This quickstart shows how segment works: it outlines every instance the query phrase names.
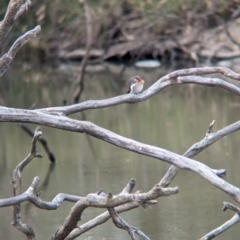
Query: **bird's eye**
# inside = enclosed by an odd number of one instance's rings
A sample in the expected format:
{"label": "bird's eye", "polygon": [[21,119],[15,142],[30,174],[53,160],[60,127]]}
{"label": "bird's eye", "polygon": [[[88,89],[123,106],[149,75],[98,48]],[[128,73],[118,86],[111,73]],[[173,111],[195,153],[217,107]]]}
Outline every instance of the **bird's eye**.
{"label": "bird's eye", "polygon": [[136,84],[136,82],[138,81],[134,80],[133,79],[132,84]]}

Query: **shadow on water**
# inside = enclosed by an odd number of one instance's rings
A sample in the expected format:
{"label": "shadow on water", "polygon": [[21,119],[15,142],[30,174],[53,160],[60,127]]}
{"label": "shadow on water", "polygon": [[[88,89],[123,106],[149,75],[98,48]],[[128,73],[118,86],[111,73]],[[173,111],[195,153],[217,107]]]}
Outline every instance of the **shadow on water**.
{"label": "shadow on water", "polygon": [[[72,118],[90,121],[100,126],[127,137],[182,154],[194,143],[203,138],[210,123],[215,119],[216,124],[213,130],[217,130],[239,120],[239,98],[221,89],[190,85],[168,87],[149,100],[136,104],[125,104],[109,108],[88,111],[72,115]],[[50,164],[46,153],[42,159],[34,159],[24,170],[22,174],[22,192],[26,190],[35,176],[39,176],[43,183],[37,191],[42,191],[41,198],[50,202],[58,193],[63,192],[83,196],[91,192],[97,192],[101,187],[106,192],[118,193],[132,177],[137,181],[136,189],[147,191],[152,188],[154,184],[158,183],[167,170],[169,165],[165,163],[121,149],[86,135],[63,131],[42,126],[42,131],[57,159],[57,164]],[[195,174],[187,171],[181,171],[170,186],[178,186],[180,190],[179,194],[166,198],[160,198],[157,205],[148,210],[138,209],[122,214],[125,220],[139,228],[152,239],[195,239],[199,238],[231,217],[233,213],[221,211],[222,201],[229,201],[229,197]],[[0,81],[0,104],[11,107],[28,108],[35,102],[37,108],[62,105],[64,99],[68,104],[73,102],[73,94],[76,87],[74,83],[79,67],[63,65],[58,69],[53,69],[41,66],[31,69],[28,65],[10,70]],[[162,76],[170,71],[163,68],[147,70],[141,70],[131,67],[113,65],[91,66],[85,78],[85,90],[81,97],[81,101],[92,99],[102,99],[125,93],[131,76],[139,74],[146,81],[145,89]],[[0,198],[12,197],[11,177],[13,168],[29,153],[31,140],[15,123],[0,123],[0,180]],[[211,146],[195,158],[213,168],[227,168],[226,180],[237,186],[240,180],[239,169],[239,161],[240,151],[238,141],[238,133],[234,133]],[[72,207],[72,203],[63,203],[57,211],[48,211],[40,210],[28,203],[22,203],[22,210],[23,221],[31,224],[39,239],[49,239],[53,233],[63,222]],[[128,236],[124,232],[114,227],[111,221],[85,234],[86,238],[95,239],[122,239]],[[0,228],[1,236],[5,239],[25,239],[25,237],[11,226],[12,208],[1,208],[0,213]],[[234,227],[222,235],[218,239],[237,239],[240,233],[238,227]],[[103,211],[99,209],[87,209],[82,216],[82,222],[86,222]],[[44,149],[38,144],[39,152],[44,153]],[[32,130],[37,126],[31,125]]]}

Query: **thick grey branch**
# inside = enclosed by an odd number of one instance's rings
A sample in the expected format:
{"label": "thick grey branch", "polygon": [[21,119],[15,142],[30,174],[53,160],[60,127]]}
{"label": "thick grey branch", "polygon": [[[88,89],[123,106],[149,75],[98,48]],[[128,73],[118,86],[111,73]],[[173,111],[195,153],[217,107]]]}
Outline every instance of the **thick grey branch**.
{"label": "thick grey branch", "polygon": [[[196,143],[189,148],[183,155],[184,156],[190,158],[192,158],[209,146],[211,145],[225,136],[230,134],[240,129],[240,121],[231,125],[228,126],[220,130],[215,133],[211,133],[213,127],[215,123],[215,119],[209,126],[207,133],[204,139],[199,142]],[[179,170],[179,168],[173,165],[172,165],[164,176],[160,182],[161,187],[167,187],[175,177],[177,174]],[[216,170],[212,169],[216,175],[220,177],[224,177],[226,173],[225,169],[220,170]]]}
{"label": "thick grey branch", "polygon": [[132,194],[124,193],[126,194],[113,195],[110,193],[106,196],[101,196],[97,194],[87,194],[86,198],[82,199],[75,204],[72,208],[70,213],[63,224],[60,228],[51,239],[56,240],[65,239],[73,229],[75,229],[79,220],[81,220],[81,216],[84,210],[88,207],[107,208],[111,208],[115,207],[134,201],[142,202],[143,203],[153,199],[155,199],[161,196],[167,196],[178,193],[178,188],[169,188],[163,189],[158,186],[160,185],[155,185],[152,190],[146,193],[136,193]]}
{"label": "thick grey branch", "polygon": [[[178,167],[178,168],[192,171],[198,174],[229,195],[229,196],[240,204],[240,189],[219,178],[211,168],[199,162],[174,153],[161,148],[156,147],[135,141],[124,137],[86,121],[79,121],[62,116],[45,114],[41,111],[37,110],[25,110],[0,107],[0,121],[15,122],[26,122],[40,124],[65,130],[83,133],[85,133],[102,140],[125,149],[161,160]],[[225,136],[240,129],[240,121],[239,121],[219,131],[219,135],[210,135],[211,140],[205,144],[209,145],[219,139],[219,136]],[[190,154],[193,154],[202,150],[201,146],[202,142],[200,142],[199,146],[195,146],[195,150]]]}
{"label": "thick grey branch", "polygon": [[[95,218],[72,230],[70,234],[64,239],[67,240],[72,240],[84,233],[97,226],[104,223],[110,219],[110,216],[108,211],[106,211]],[[116,207],[115,210],[117,213],[120,213],[134,209],[139,207],[139,204],[135,202],[132,202]],[[156,200],[146,201],[145,205],[154,205],[158,202]]]}

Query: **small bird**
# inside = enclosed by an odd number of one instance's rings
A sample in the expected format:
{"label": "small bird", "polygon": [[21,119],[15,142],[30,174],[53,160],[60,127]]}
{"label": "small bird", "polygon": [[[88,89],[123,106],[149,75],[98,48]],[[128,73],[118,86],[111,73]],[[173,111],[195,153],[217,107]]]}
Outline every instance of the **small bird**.
{"label": "small bird", "polygon": [[141,92],[143,89],[144,84],[144,80],[139,76],[135,76],[128,89],[127,93],[137,94]]}

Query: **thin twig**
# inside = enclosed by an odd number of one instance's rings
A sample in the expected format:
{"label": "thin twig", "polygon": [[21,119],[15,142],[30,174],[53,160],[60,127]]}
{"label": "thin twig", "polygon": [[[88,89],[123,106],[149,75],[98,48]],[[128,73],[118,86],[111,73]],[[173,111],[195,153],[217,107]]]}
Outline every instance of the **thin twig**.
{"label": "thin twig", "polygon": [[223,209],[223,211],[227,211],[225,210],[229,209],[239,214],[240,216],[240,208],[238,207],[237,207],[231,203],[226,202],[222,203],[224,204]]}
{"label": "thin twig", "polygon": [[81,95],[84,89],[84,77],[87,64],[92,44],[92,18],[90,8],[88,4],[87,0],[82,0],[82,1],[84,4],[85,11],[86,25],[87,35],[86,52],[82,61],[81,65],[81,69],[79,74],[78,83],[78,87],[76,92],[74,95],[74,103],[78,103]]}
{"label": "thin twig", "polygon": [[[54,154],[51,150],[47,141],[45,137],[41,136],[40,137],[38,140],[42,145],[47,154],[50,161],[54,163],[55,161],[56,163],[56,159]],[[19,123],[20,124],[16,124],[20,127],[30,136],[33,137],[34,135],[33,131],[25,124]]]}

